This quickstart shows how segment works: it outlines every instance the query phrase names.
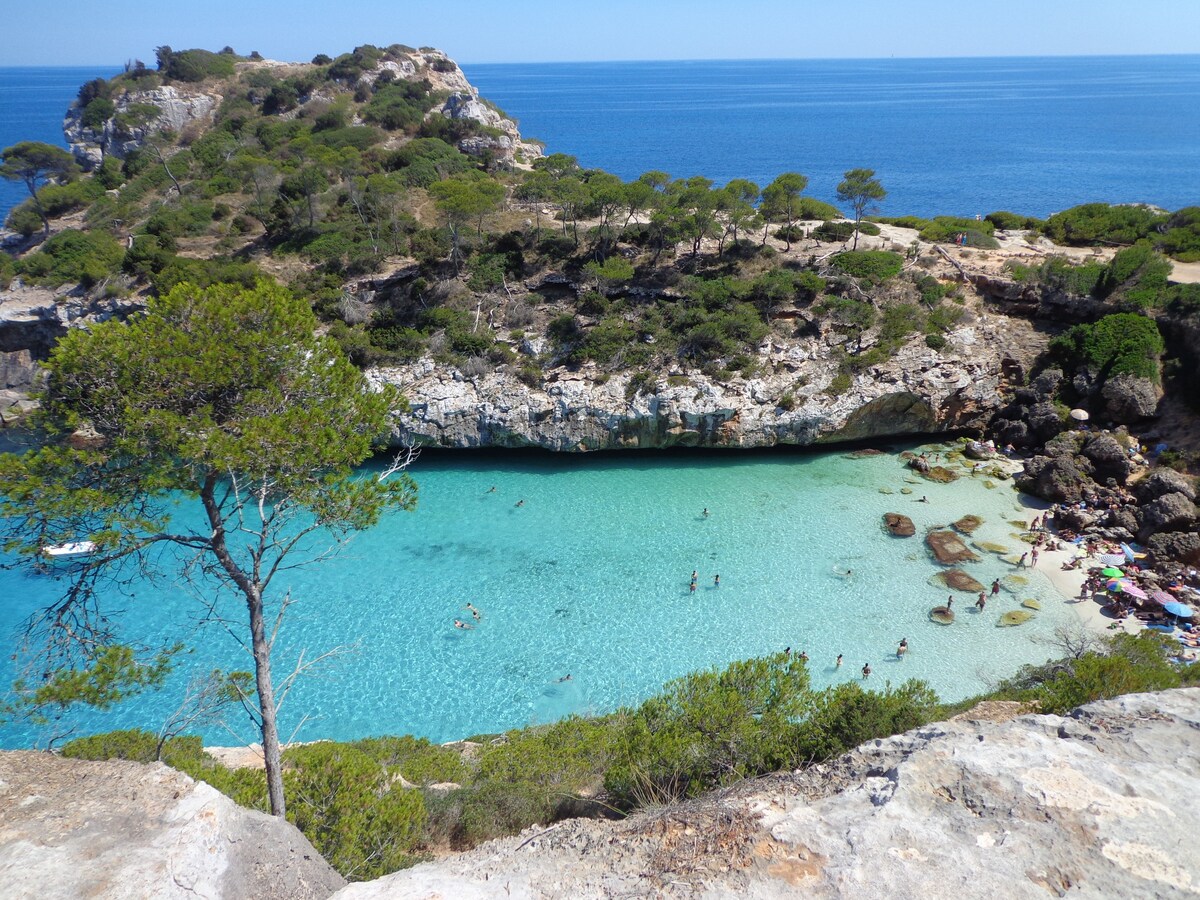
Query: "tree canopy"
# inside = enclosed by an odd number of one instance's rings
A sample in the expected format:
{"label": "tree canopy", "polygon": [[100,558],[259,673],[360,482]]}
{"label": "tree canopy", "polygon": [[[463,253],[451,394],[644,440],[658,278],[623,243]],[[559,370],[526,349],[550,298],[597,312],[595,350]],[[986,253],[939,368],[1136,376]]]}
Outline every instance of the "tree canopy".
{"label": "tree canopy", "polygon": [[844,173],[844,180],[838,184],[836,190],[838,198],[843,202],[850,204],[854,212],[855,231],[853,249],[857,249],[857,242],[861,223],[864,213],[871,204],[883,199],[887,193],[879,180],[875,178],[875,171],[871,169],[860,168],[850,170]]}
{"label": "tree canopy", "polygon": [[46,143],[34,141],[23,141],[6,148],[0,152],[3,161],[0,165],[0,176],[8,180],[23,182],[29,192],[36,211],[43,223],[45,236],[49,237],[50,227],[49,219],[38,197],[39,184],[52,180],[71,176],[80,171],[69,151]]}
{"label": "tree canopy", "polygon": [[[265,619],[269,607],[277,611],[276,630],[288,601],[269,593],[278,572],[324,556],[335,542],[374,524],[385,511],[415,505],[415,484],[393,465],[379,477],[363,476],[355,468],[374,451],[401,399],[390,391],[372,392],[332,340],[314,336],[316,321],[306,301],[268,282],[249,288],[221,284],[203,290],[183,283],[163,297],[151,300],[145,315],[69,332],[53,350],[39,423],[50,439],[42,448],[0,459],[0,508],[10,547],[34,559],[44,545],[85,538],[95,541],[98,552],[73,573],[67,592],[30,627],[44,641],[55,664],[90,668],[97,655],[120,642],[107,617],[110,592],[97,589],[115,573],[169,571],[195,577],[214,608],[227,593],[245,602],[254,659],[258,705],[273,812],[283,812],[275,693],[269,661],[275,633]],[[203,510],[203,524],[192,526],[170,514],[169,498]],[[83,428],[93,437],[82,450],[61,439]]]}

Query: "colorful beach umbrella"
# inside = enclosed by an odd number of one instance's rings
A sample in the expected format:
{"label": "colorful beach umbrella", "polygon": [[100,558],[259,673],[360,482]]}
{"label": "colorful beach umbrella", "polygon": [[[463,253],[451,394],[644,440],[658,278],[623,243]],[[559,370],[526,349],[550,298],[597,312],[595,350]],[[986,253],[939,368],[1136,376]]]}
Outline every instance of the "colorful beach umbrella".
{"label": "colorful beach umbrella", "polygon": [[1121,591],[1126,594],[1140,600],[1144,600],[1148,599],[1147,594],[1136,585],[1130,582],[1123,581]]}
{"label": "colorful beach umbrella", "polygon": [[1173,615],[1183,618],[1188,618],[1192,616],[1194,612],[1191,606],[1177,601],[1173,601],[1162,605],[1164,610]]}
{"label": "colorful beach umbrella", "polygon": [[1125,583],[1117,579],[1110,579],[1106,584],[1106,589],[1111,592],[1121,592]]}
{"label": "colorful beach umbrella", "polygon": [[1125,554],[1102,554],[1096,558],[1102,565],[1115,567],[1123,565],[1126,561]]}
{"label": "colorful beach umbrella", "polygon": [[1110,566],[1103,569],[1101,573],[1105,578],[1120,578],[1124,577],[1124,572],[1120,569]]}
{"label": "colorful beach umbrella", "polygon": [[1149,597],[1152,600],[1164,606],[1168,603],[1176,602],[1176,598],[1169,593],[1160,589],[1155,589],[1150,592]]}

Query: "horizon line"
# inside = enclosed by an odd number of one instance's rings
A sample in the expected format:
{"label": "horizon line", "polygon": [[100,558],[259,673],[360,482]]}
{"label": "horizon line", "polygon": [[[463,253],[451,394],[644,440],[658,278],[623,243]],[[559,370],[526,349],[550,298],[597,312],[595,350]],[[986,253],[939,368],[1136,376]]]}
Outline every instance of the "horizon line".
{"label": "horizon line", "polygon": [[[864,57],[820,56],[790,57],[769,56],[755,57],[668,57],[650,58],[626,57],[599,59],[500,60],[476,59],[463,60],[450,56],[459,65],[539,65],[638,63],[708,63],[731,62],[880,62],[897,61],[1005,60],[1068,59],[1135,59],[1200,57],[1200,52],[1118,53],[1067,53],[999,55],[991,54],[928,56],[913,56],[899,55]],[[0,65],[0,69],[50,69],[123,67],[126,62],[78,62],[58,65],[35,64]],[[311,61],[278,59],[264,55],[264,59],[295,64],[305,64]]]}

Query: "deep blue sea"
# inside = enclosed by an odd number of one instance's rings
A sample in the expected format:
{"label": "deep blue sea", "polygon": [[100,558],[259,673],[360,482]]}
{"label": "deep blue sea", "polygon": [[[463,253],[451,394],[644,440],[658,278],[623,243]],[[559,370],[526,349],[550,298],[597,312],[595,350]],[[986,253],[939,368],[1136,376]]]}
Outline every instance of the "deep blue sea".
{"label": "deep blue sea", "polygon": [[701,175],[721,183],[740,176],[764,185],[781,172],[798,171],[809,176],[809,194],[831,202],[843,171],[857,167],[873,168],[889,192],[879,211],[887,215],[977,214],[1003,209],[1042,216],[1082,202],[1148,202],[1172,209],[1200,203],[1200,56],[885,60],[796,60],[465,65],[466,74],[484,95],[520,121],[522,134],[546,141],[548,151],[574,154],[584,166],[604,168],[628,179],[655,168],[677,177]]}
{"label": "deep blue sea", "polygon": [[[575,154],[584,166],[604,168],[628,179],[655,168],[680,178],[700,174],[721,183],[742,176],[763,185],[783,171],[800,171],[810,178],[809,194],[830,201],[845,169],[873,167],[889,192],[879,212],[892,215],[973,214],[1005,209],[1041,216],[1083,202],[1149,202],[1173,209],[1200,203],[1200,56],[882,60],[805,60],[503,64],[464,65],[465,72],[482,93],[520,121],[523,134],[547,141],[548,151]],[[117,71],[103,68],[0,68],[0,148],[25,138],[62,143],[61,118],[81,82]],[[23,187],[0,181],[0,215],[23,197]]]}

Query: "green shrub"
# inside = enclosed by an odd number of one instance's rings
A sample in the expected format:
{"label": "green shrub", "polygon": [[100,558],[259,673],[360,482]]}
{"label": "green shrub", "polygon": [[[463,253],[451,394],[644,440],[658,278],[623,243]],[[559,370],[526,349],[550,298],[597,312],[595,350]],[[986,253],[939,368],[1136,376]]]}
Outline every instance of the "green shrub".
{"label": "green shrub", "polygon": [[1167,219],[1145,207],[1133,205],[1113,206],[1102,203],[1091,203],[1074,207],[1049,217],[1045,224],[1044,233],[1056,243],[1075,246],[1084,246],[1122,244],[1132,244],[1148,235],[1158,225]]}
{"label": "green shrub", "polygon": [[220,78],[231,77],[234,73],[234,58],[226,54],[218,54],[200,48],[168,53],[164,73],[167,78],[185,82],[199,82],[211,77]]}
{"label": "green shrub", "polygon": [[868,741],[904,732],[920,726],[934,718],[938,710],[938,697],[924,682],[910,681],[898,688],[886,687],[882,692],[866,691],[859,684],[851,682],[828,688],[814,698],[811,710],[798,731],[796,754],[802,760],[815,762],[834,758]]}
{"label": "green shrub", "polygon": [[836,221],[826,221],[812,231],[812,237],[820,241],[833,243],[844,242],[851,239],[854,233],[854,222]]}
{"label": "green shrub", "polygon": [[415,132],[423,122],[426,112],[432,108],[433,100],[428,82],[399,81],[390,83],[377,90],[361,112],[363,119],[392,131],[399,130]]}
{"label": "green shrub", "polygon": [[116,106],[111,100],[103,97],[97,97],[91,100],[83,110],[80,121],[83,128],[96,129],[102,128],[105,122],[112,118],[116,111]]}
{"label": "green shrub", "polygon": [[0,290],[6,290],[16,272],[17,267],[14,259],[6,252],[0,251]]}
{"label": "green shrub", "polygon": [[255,263],[222,258],[200,259],[174,257],[164,266],[151,276],[151,285],[157,294],[163,295],[180,283],[187,282],[199,287],[206,287],[220,283],[231,283],[250,288],[265,274]]}
{"label": "green shrub", "polygon": [[411,864],[425,824],[426,813],[421,792],[402,788],[393,779],[387,768],[353,745],[323,742],[285,750],[284,786],[288,805],[288,818],[305,834],[325,859],[349,880],[369,880]]}
{"label": "green shrub", "polygon": [[931,220],[915,216],[903,216],[899,217],[872,217],[873,221],[898,227],[922,230],[929,226]]}
{"label": "green shrub", "polygon": [[103,232],[68,229],[56,234],[44,243],[39,250],[21,261],[21,270],[27,279],[37,284],[56,285],[77,282],[88,288],[117,273],[125,252],[115,239]]}
{"label": "green shrub", "polygon": [[1156,249],[1182,262],[1200,262],[1200,206],[1191,206],[1170,214],[1161,233],[1152,236]]}
{"label": "green shrub", "polygon": [[841,372],[835,376],[825,390],[826,394],[833,397],[840,396],[848,391],[853,384],[853,380],[851,375],[845,372]]}
{"label": "green shrub", "polygon": [[842,214],[836,207],[828,203],[808,197],[800,197],[797,208],[796,219],[808,221],[813,220],[829,221],[841,218]]}
{"label": "green shrub", "polygon": [[1095,323],[1077,325],[1050,341],[1049,351],[1063,366],[1065,370],[1071,370],[1082,364],[1094,371],[1100,378],[1107,379],[1123,373],[1159,381],[1158,362],[1164,350],[1164,343],[1155,321],[1142,315],[1127,313],[1120,313],[1103,317]]}
{"label": "green shrub", "polygon": [[986,221],[991,223],[996,229],[1007,230],[1039,230],[1044,227],[1045,221],[1036,218],[1024,216],[1006,211],[999,211],[990,213],[984,217]]}
{"label": "green shrub", "polygon": [[925,336],[925,342],[928,347],[935,350],[940,350],[946,347],[948,342],[944,335],[936,333],[932,333]]}
{"label": "green shrub", "polygon": [[853,277],[862,279],[877,285],[897,275],[903,268],[904,260],[901,255],[889,251],[871,250],[853,250],[835,254],[830,260],[831,264],[841,271]]}

